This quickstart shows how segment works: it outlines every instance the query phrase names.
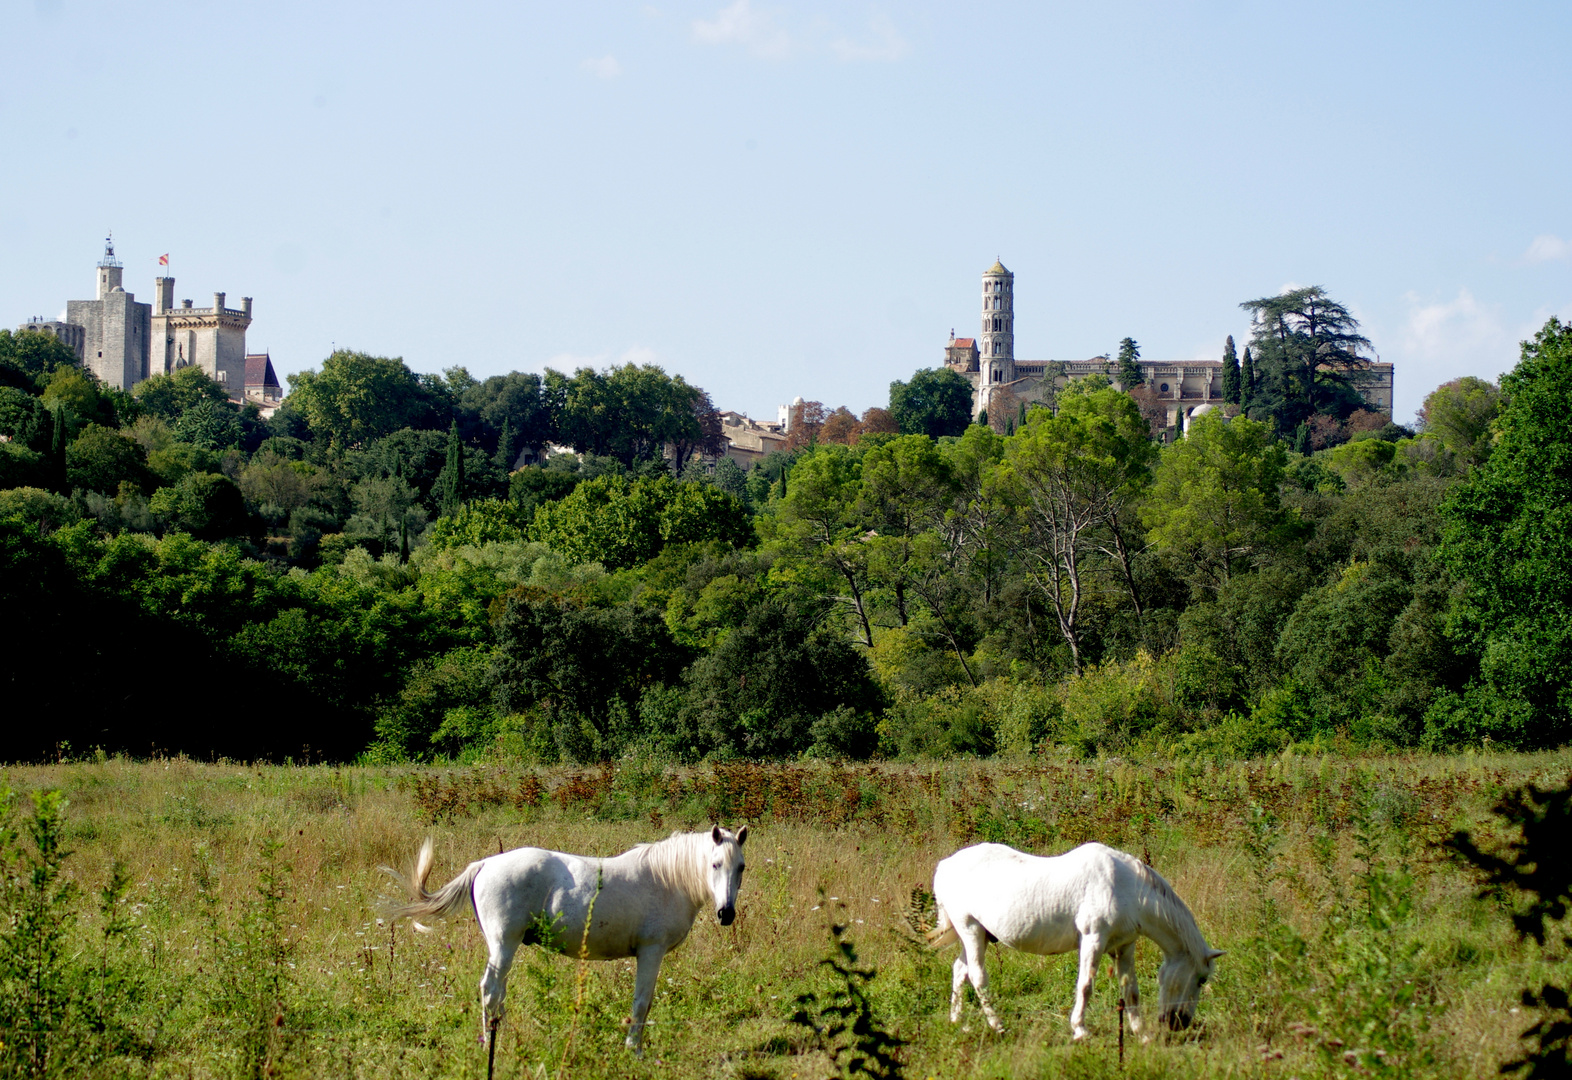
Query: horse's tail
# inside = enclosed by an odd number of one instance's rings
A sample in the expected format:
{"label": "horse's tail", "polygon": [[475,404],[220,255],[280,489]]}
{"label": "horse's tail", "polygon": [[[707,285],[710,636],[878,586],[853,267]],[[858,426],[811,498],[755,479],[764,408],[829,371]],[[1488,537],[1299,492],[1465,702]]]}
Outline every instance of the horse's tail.
{"label": "horse's tail", "polygon": [[927,932],[925,936],[930,948],[937,949],[943,948],[958,941],[958,936],[942,903],[936,903],[937,917],[937,924],[934,929]]}
{"label": "horse's tail", "polygon": [[466,899],[471,899],[474,879],[483,865],[482,861],[472,862],[456,877],[433,893],[427,893],[425,886],[433,864],[433,843],[428,837],[420,848],[412,880],[386,865],[380,868],[402,887],[414,900],[409,904],[384,906],[383,917],[391,920],[406,917],[416,917],[416,930],[428,930],[418,920],[423,917],[439,917],[454,914],[463,904]]}

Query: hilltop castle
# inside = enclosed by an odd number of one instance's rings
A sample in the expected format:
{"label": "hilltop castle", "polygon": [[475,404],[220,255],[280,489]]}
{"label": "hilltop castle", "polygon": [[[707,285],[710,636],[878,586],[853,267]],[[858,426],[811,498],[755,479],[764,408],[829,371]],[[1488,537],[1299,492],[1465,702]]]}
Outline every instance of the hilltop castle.
{"label": "hilltop castle", "polygon": [[[1100,373],[1121,388],[1118,365],[1106,355],[1078,361],[1017,361],[1014,354],[1014,275],[998,261],[982,274],[981,331],[978,338],[955,338],[953,331],[945,351],[945,366],[966,376],[973,386],[973,414],[978,414],[1005,400],[1011,404],[1050,400],[1054,389],[1064,386],[1070,379]],[[1165,403],[1170,428],[1184,428],[1191,413],[1202,405],[1222,406],[1222,361],[1157,361],[1142,359],[1138,361],[1147,386]],[[1377,361],[1354,373],[1354,382],[1371,410],[1392,413],[1393,365]]]}
{"label": "hilltop castle", "polygon": [[283,393],[268,354],[246,354],[245,334],[252,321],[252,298],[242,298],[240,309],[226,307],[226,293],[216,291],[212,308],[195,308],[189,298],[174,306],[174,277],[156,277],[153,303],[138,302],[123,286],[123,266],[116,257],[111,236],[97,265],[97,299],[68,301],[63,321],[32,320],[22,328],[49,332],[71,347],[83,364],[108,385],[125,390],[154,374],[167,374],[186,366],[198,366],[236,401],[251,401],[266,408],[277,404]]}

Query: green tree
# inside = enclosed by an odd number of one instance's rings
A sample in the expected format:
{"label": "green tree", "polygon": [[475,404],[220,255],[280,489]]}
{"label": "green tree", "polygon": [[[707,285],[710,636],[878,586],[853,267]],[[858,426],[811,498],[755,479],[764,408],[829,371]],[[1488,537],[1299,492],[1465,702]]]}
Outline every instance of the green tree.
{"label": "green tree", "polygon": [[385,358],[339,349],[324,361],[320,372],[310,370],[289,376],[292,390],[286,402],[305,417],[312,432],[338,448],[358,447],[403,428],[427,429],[440,427],[450,419],[447,403],[430,381],[411,372],[399,358]]}
{"label": "green tree", "polygon": [[133,394],[144,410],[172,425],[187,411],[205,402],[222,403],[229,401],[226,391],[199,367],[192,365],[176,369],[173,373],[154,375],[138,383],[133,389]]}
{"label": "green tree", "polygon": [[1572,733],[1572,544],[1572,427],[1572,328],[1553,318],[1523,348],[1520,362],[1501,382],[1503,405],[1496,423],[1498,433],[1491,454],[1471,472],[1443,507],[1446,521],[1441,557],[1462,587],[1453,613],[1455,633],[1481,660],[1474,719],[1457,722],[1449,733],[1454,738],[1483,735],[1524,746],[1547,747],[1564,744]]}
{"label": "green tree", "polygon": [[65,477],[68,487],[113,494],[123,480],[141,488],[147,480],[146,457],[141,447],[118,432],[96,424],[89,424],[65,450]]}
{"label": "green tree", "polygon": [[460,438],[456,419],[451,425],[446,448],[446,462],[432,494],[436,495],[442,515],[451,515],[457,512],[464,499],[464,448]]}
{"label": "green tree", "polygon": [[1122,389],[1128,393],[1144,383],[1144,376],[1138,362],[1140,355],[1138,344],[1130,336],[1120,340],[1117,358],[1118,368],[1118,378]]}
{"label": "green tree", "polygon": [[1501,389],[1491,383],[1474,377],[1464,377],[1443,384],[1427,396],[1419,412],[1419,420],[1423,431],[1440,439],[1443,445],[1468,467],[1478,465],[1488,457],[1492,447],[1491,429],[1501,408]]}
{"label": "green tree", "polygon": [[526,537],[528,521],[515,502],[489,499],[471,501],[460,506],[453,514],[445,515],[431,524],[426,534],[426,542],[434,551],[463,546],[479,546],[487,543],[523,541]]}
{"label": "green tree", "polygon": [[909,382],[894,381],[890,385],[889,411],[901,434],[910,435],[920,434],[935,438],[960,435],[971,423],[973,387],[963,375],[947,368],[917,370]]}
{"label": "green tree", "polygon": [[1241,404],[1241,373],[1234,340],[1231,334],[1226,339],[1222,363],[1222,391],[1224,402],[1230,404]]}
{"label": "green tree", "polygon": [[1147,424],[1130,395],[1107,388],[1084,391],[1077,388],[1062,395],[1056,415],[1039,409],[1029,413],[1026,427],[1005,442],[1005,458],[993,480],[1015,509],[1014,522],[1006,534],[1028,580],[1054,613],[1058,629],[1068,647],[1074,672],[1081,673],[1084,663],[1083,609],[1090,591],[1090,577],[1108,545],[1108,533],[1127,512],[1148,478],[1155,450]]}
{"label": "green tree", "polygon": [[75,366],[62,366],[55,369],[41,395],[42,404],[50,410],[63,409],[74,428],[84,423],[97,423],[110,428],[118,427],[118,420],[112,400],[105,396],[98,381]]}
{"label": "green tree", "polygon": [[46,384],[48,377],[60,369],[80,369],[76,355],[72,349],[49,332],[24,328],[14,332],[0,328],[0,384],[8,385],[30,390]]}
{"label": "green tree", "polygon": [[1279,295],[1243,302],[1240,306],[1252,315],[1252,341],[1257,379],[1251,390],[1252,413],[1258,417],[1271,416],[1277,420],[1279,432],[1292,431],[1318,412],[1344,418],[1362,402],[1350,374],[1366,362],[1363,355],[1370,347],[1370,341],[1358,332],[1359,323],[1345,307],[1330,298],[1320,286],[1292,289]]}
{"label": "green tree", "polygon": [[1240,417],[1228,420],[1213,412],[1194,419],[1185,437],[1163,449],[1141,517],[1153,544],[1176,553],[1195,591],[1221,591],[1233,577],[1252,568],[1283,539],[1291,520],[1278,497],[1286,460],[1285,450],[1271,436],[1270,425]]}
{"label": "green tree", "polygon": [[681,376],[669,376],[659,366],[628,364],[602,372],[581,368],[570,378],[549,371],[563,386],[559,423],[560,436],[578,452],[614,457],[629,467],[640,461],[658,461],[667,444],[679,450],[684,457],[700,446],[712,444],[719,431],[709,431],[704,425],[718,426],[718,418],[702,390],[687,383]]}
{"label": "green tree", "polygon": [[545,543],[576,562],[596,562],[613,569],[635,566],[656,557],[667,544],[700,543],[715,540],[738,547],[752,542],[752,527],[745,508],[739,501],[710,485],[680,484],[666,474],[632,479],[618,475],[606,475],[581,482],[566,498],[538,506],[530,531],[532,538]]}
{"label": "green tree", "polygon": [[37,396],[9,386],[0,386],[0,435],[6,436],[9,442],[34,449],[42,449],[48,433],[47,409]]}
{"label": "green tree", "polygon": [[243,497],[237,485],[226,477],[215,473],[189,473],[175,484],[158,489],[149,500],[149,508],[164,524],[166,530],[186,532],[200,539],[212,540],[246,534],[249,523]]}
{"label": "green tree", "polygon": [[175,439],[206,450],[224,450],[240,448],[243,432],[239,410],[230,400],[208,400],[200,402],[181,413],[172,428]]}
{"label": "green tree", "polygon": [[1254,361],[1251,348],[1248,344],[1244,351],[1240,374],[1239,399],[1242,414],[1247,415],[1254,403],[1255,391],[1257,381]]}

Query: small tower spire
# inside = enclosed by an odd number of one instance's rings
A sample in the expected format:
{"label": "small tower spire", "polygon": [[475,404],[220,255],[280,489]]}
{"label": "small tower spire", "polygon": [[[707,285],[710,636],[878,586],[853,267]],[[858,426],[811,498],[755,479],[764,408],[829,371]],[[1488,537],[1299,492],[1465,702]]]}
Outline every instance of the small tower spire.
{"label": "small tower spire", "polygon": [[98,264],[99,268],[119,268],[123,265],[117,259],[115,254],[111,230],[106,238],[104,255]]}

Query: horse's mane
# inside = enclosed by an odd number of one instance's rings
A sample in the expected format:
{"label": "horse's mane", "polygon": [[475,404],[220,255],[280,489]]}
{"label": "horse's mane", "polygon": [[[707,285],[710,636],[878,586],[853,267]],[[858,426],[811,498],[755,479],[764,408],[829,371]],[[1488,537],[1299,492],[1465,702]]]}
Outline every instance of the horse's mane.
{"label": "horse's mane", "polygon": [[663,840],[636,845],[628,854],[646,867],[661,882],[688,896],[697,903],[705,903],[710,894],[708,875],[708,845],[711,838],[709,832],[675,833]]}
{"label": "horse's mane", "polygon": [[1142,860],[1133,856],[1128,856],[1138,878],[1151,889],[1150,902],[1180,937],[1186,949],[1198,964],[1205,961],[1209,951],[1209,947],[1191,911],[1162,875]]}

